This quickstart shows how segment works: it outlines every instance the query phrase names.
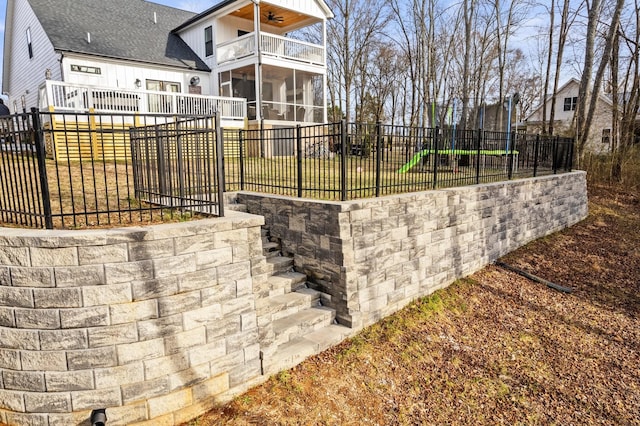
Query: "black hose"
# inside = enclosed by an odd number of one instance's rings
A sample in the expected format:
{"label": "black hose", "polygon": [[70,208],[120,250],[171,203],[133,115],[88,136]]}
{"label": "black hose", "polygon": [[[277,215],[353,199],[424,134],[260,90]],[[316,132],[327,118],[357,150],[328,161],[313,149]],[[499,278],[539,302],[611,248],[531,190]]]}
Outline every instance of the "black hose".
{"label": "black hose", "polygon": [[562,286],[549,281],[512,266],[496,260],[495,265],[516,273],[527,278],[531,280],[545,285],[558,291],[565,293],[572,293],[573,289],[571,288]]}

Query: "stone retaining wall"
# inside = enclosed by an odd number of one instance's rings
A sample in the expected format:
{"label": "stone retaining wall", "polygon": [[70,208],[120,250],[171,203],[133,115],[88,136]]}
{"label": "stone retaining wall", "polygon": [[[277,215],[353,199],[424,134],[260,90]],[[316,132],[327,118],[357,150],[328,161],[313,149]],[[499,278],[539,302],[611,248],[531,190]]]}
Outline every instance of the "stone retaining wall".
{"label": "stone retaining wall", "polygon": [[238,195],[239,201],[246,204],[249,212],[263,216],[272,236],[280,238],[284,252],[294,255],[296,268],[310,277],[318,289],[330,295],[329,305],[336,309],[339,322],[357,329],[370,324],[398,310],[417,297],[426,295],[480,269],[485,265],[530,241],[572,225],[587,216],[586,174],[582,171],[565,174],[346,202],[326,202],[242,193]]}
{"label": "stone retaining wall", "polygon": [[285,254],[294,254],[296,269],[307,274],[315,285],[330,297],[323,301],[337,310],[338,321],[356,330],[400,309],[410,301],[451,283],[527,242],[576,223],[587,215],[586,180],[583,171],[569,174],[347,202],[326,202],[241,193],[237,197],[256,215],[230,212],[229,217],[137,228],[106,230],[48,231],[0,228],[0,422],[22,425],[60,425],[87,424],[92,409],[107,408],[108,424],[178,424],[203,413],[215,402],[222,401],[266,379],[261,373],[260,346],[256,312],[256,290],[263,287],[271,270],[262,252],[261,225],[266,222],[272,236],[280,237]]}
{"label": "stone retaining wall", "polygon": [[0,422],[21,425],[61,425],[88,424],[91,410],[107,407],[108,424],[178,424],[202,413],[216,400],[222,400],[247,388],[261,373],[252,273],[258,280],[266,262],[261,249],[261,217],[232,212],[230,217],[138,228],[82,231],[49,231],[0,228]]}

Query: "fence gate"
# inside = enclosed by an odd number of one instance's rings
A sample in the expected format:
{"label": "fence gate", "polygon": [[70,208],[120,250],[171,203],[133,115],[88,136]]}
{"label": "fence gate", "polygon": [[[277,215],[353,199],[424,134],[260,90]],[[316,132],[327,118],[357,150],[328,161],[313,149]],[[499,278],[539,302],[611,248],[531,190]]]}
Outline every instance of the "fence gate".
{"label": "fence gate", "polygon": [[178,117],[174,120],[166,123],[135,127],[130,129],[131,150],[133,161],[135,197],[142,201],[167,207],[223,216],[224,212],[222,190],[222,157],[217,154],[222,153],[219,120],[214,117]]}

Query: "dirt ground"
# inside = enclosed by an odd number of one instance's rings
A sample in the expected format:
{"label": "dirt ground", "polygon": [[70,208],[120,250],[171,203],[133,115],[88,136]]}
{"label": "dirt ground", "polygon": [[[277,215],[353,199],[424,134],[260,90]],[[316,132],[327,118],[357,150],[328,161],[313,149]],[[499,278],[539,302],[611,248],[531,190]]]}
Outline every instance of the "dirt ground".
{"label": "dirt ground", "polygon": [[606,187],[590,187],[590,216],[575,227],[534,242],[501,260],[574,290],[567,295],[492,265],[442,291],[413,304],[349,340],[282,373],[231,402],[190,423],[194,425],[272,425],[276,424],[333,425],[443,425],[512,424],[533,425],[640,425],[640,193]]}

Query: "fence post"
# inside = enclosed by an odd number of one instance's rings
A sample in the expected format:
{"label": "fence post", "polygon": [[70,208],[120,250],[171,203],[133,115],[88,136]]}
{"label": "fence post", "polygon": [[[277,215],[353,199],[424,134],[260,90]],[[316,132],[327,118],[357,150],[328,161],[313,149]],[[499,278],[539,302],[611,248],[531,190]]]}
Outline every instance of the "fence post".
{"label": "fence post", "polygon": [[341,169],[341,201],[347,201],[347,125],[346,120],[342,119],[340,128],[341,130]]}
{"label": "fence post", "polygon": [[558,136],[557,136],[553,138],[553,173],[557,175],[558,161],[557,157],[558,153]]}
{"label": "fence post", "polygon": [[297,196],[302,199],[303,193],[303,188],[302,190],[303,182],[302,169],[303,165],[302,158],[302,133],[301,126],[299,123],[296,127],[296,138],[297,160]]}
{"label": "fence post", "polygon": [[240,157],[239,161],[240,173],[240,190],[244,190],[245,183],[244,164],[244,141],[243,136],[244,130],[240,128],[238,132],[239,146],[239,153]]}
{"label": "fence post", "polygon": [[381,145],[382,147],[381,122],[377,121],[375,130],[376,132],[376,159],[375,194],[376,198],[380,196],[380,190],[381,170],[382,150]]}
{"label": "fence post", "polygon": [[481,151],[482,139],[483,131],[480,127],[478,130],[476,150],[476,184],[480,184],[480,169]]}
{"label": "fence post", "polygon": [[508,160],[508,180],[512,180],[513,170],[514,147],[516,144],[516,132],[512,131],[510,136],[511,140],[511,144],[509,146],[509,151],[507,152]]}
{"label": "fence post", "polygon": [[41,190],[41,198],[43,209],[45,225],[46,229],[53,229],[52,211],[51,204],[51,199],[47,175],[45,158],[46,154],[44,142],[43,128],[40,120],[39,111],[37,108],[31,108],[32,122],[34,132],[34,140],[35,144]]}
{"label": "fence post", "polygon": [[218,186],[217,190],[218,198],[218,216],[224,217],[224,162],[223,139],[222,130],[220,124],[220,117],[218,113],[214,111],[215,127],[215,135],[217,170]]}
{"label": "fence post", "polygon": [[[184,165],[183,161],[185,161],[182,146],[182,137],[180,130],[179,122],[177,116],[174,116],[175,123],[176,139],[177,168],[179,190],[180,206],[180,212],[184,213],[186,205],[186,194]],[[169,186],[169,200],[171,200],[171,206],[174,207],[173,202],[173,191],[171,183]],[[168,153],[167,157],[170,161],[170,154]]]}
{"label": "fence post", "polygon": [[533,177],[537,177],[537,172],[539,156],[539,148],[540,134],[537,134],[536,137],[534,147],[534,160],[533,173]]}
{"label": "fence post", "polygon": [[439,128],[437,125],[433,130],[433,143],[434,147],[433,152],[434,163],[433,170],[433,189],[436,189],[437,185],[437,177],[439,158]]}
{"label": "fence post", "polygon": [[568,171],[571,172],[573,168],[574,151],[575,145],[575,138],[571,140],[571,142],[569,150],[569,154]]}

